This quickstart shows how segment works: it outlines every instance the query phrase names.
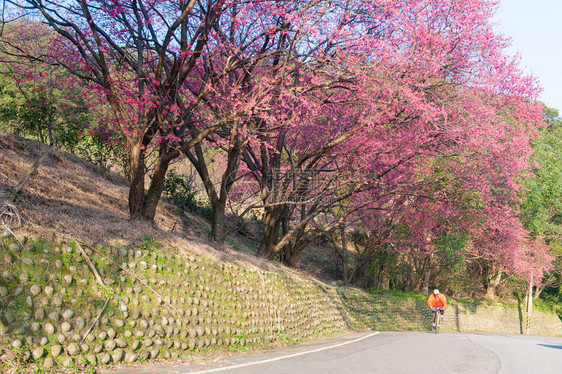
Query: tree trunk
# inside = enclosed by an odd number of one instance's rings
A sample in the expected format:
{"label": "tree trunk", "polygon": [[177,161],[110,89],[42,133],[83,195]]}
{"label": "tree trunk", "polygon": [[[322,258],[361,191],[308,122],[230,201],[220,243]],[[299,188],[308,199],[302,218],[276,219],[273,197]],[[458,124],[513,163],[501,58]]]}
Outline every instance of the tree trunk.
{"label": "tree trunk", "polygon": [[[294,256],[295,254],[295,246],[297,242],[293,243],[289,243],[284,246],[280,253],[281,254],[280,259],[283,264],[290,267],[294,267],[296,263]],[[281,218],[280,226],[281,232],[281,238],[289,229],[289,221],[286,208]]]}
{"label": "tree trunk", "polygon": [[220,190],[217,192],[211,178],[203,151],[200,142],[194,146],[195,155],[188,150],[183,151],[196,169],[205,187],[213,212],[213,216],[211,224],[211,232],[209,237],[213,242],[223,245],[225,234],[225,218],[226,204],[230,190],[236,179],[240,158],[240,152],[247,143],[247,141],[243,141],[238,137],[231,139],[232,145],[228,152],[227,166],[221,177],[221,181]]}
{"label": "tree trunk", "polygon": [[257,255],[264,258],[273,259],[274,256],[273,249],[278,237],[278,217],[275,213],[276,208],[266,209],[265,220],[265,225],[263,238],[258,248]]}
{"label": "tree trunk", "polygon": [[52,119],[49,120],[48,133],[49,141],[49,145],[52,146],[54,145],[54,139],[52,127]]}
{"label": "tree trunk", "polygon": [[291,267],[296,267],[299,261],[302,254],[311,241],[304,238],[303,233],[299,233],[299,234],[294,242],[290,242],[283,247],[283,256],[282,260],[285,265]]}
{"label": "tree trunk", "polygon": [[553,285],[556,279],[554,275],[552,275],[547,279],[543,280],[540,284],[536,286],[534,296],[533,296],[535,300],[537,300],[544,289]]}
{"label": "tree trunk", "polygon": [[490,299],[494,299],[492,298],[496,297],[497,292],[497,288],[498,288],[501,282],[502,274],[501,270],[494,278],[489,281],[486,289],[486,293],[485,298]]}
{"label": "tree trunk", "polygon": [[298,261],[298,256],[295,256],[296,254],[292,245],[288,244],[283,248],[282,255],[282,263],[287,266],[290,267],[294,267]]}
{"label": "tree trunk", "polygon": [[341,227],[340,230],[342,245],[342,256],[343,277],[344,285],[347,286],[349,285],[348,272],[348,256],[347,245],[345,237],[345,231],[344,227]]}
{"label": "tree trunk", "polygon": [[[298,232],[298,233],[294,241],[289,241],[283,248],[283,256],[282,260],[285,265],[291,267],[296,267],[299,261],[300,257],[304,250],[310,242],[309,240],[305,240],[304,236],[304,228]],[[289,224],[289,218],[286,214],[283,219],[283,236],[290,229]]]}
{"label": "tree trunk", "polygon": [[418,293],[421,292],[422,283],[423,275],[423,259],[421,259],[414,253],[411,259],[412,262],[413,272],[410,279],[411,288],[412,292]]}
{"label": "tree trunk", "polygon": [[536,286],[534,296],[533,295],[534,300],[538,300],[542,292],[543,292],[547,285],[546,283],[542,283],[540,286]]}
{"label": "tree trunk", "polygon": [[287,245],[286,248],[288,248],[288,255],[284,256],[283,260],[283,264],[289,267],[293,267],[294,269],[298,263],[301,255],[303,251],[303,248],[296,248],[291,245]]}
{"label": "tree trunk", "polygon": [[10,200],[15,202],[16,197],[23,187],[34,174],[37,173],[37,169],[41,166],[45,159],[53,152],[54,148],[50,147],[43,155],[38,158],[17,185],[12,188],[11,192],[11,196]]}
{"label": "tree trunk", "polygon": [[129,190],[129,213],[131,219],[137,219],[143,217],[145,190],[144,182],[145,180],[145,176],[144,153],[142,149],[142,142],[139,141],[131,145],[129,163],[130,167]]}
{"label": "tree trunk", "polygon": [[429,259],[427,265],[424,270],[423,280],[422,291],[424,294],[428,294],[429,292],[429,284],[431,277],[431,267],[429,261]]}
{"label": "tree trunk", "polygon": [[169,167],[169,163],[161,157],[158,161],[147,193],[144,199],[144,208],[142,214],[143,218],[149,221],[154,221],[157,206],[160,200],[164,187],[166,173]]}
{"label": "tree trunk", "polygon": [[225,230],[225,215],[226,203],[222,199],[218,199],[212,204],[213,212],[213,217],[210,238],[212,241],[218,244],[222,244],[224,242]]}
{"label": "tree trunk", "polygon": [[381,280],[380,288],[383,290],[389,290],[390,286],[390,276],[385,270],[382,275]]}
{"label": "tree trunk", "polygon": [[211,234],[211,240],[219,244],[223,244],[225,237],[225,219],[226,203],[231,189],[235,181],[239,166],[240,156],[241,149],[248,143],[244,141],[238,136],[236,136],[231,139],[232,145],[228,152],[227,166],[221,178],[220,196],[212,203],[213,213],[213,218]]}

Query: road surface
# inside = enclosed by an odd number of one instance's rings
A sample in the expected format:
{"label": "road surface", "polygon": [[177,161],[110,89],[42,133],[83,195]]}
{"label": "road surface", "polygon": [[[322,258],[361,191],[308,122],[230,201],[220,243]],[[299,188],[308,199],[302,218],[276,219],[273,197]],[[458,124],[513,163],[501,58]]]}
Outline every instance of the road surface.
{"label": "road surface", "polygon": [[117,372],[123,374],[144,374],[148,373],[169,374],[190,373],[195,374],[212,373],[235,374],[289,374],[368,373],[473,373],[478,374],[497,373],[514,374],[553,373],[562,374],[562,338],[513,335],[488,334],[442,333],[437,335],[427,332],[392,332],[372,333],[364,332],[344,335],[305,345],[292,347],[265,353],[224,357],[211,364],[190,365],[186,363],[122,370]]}

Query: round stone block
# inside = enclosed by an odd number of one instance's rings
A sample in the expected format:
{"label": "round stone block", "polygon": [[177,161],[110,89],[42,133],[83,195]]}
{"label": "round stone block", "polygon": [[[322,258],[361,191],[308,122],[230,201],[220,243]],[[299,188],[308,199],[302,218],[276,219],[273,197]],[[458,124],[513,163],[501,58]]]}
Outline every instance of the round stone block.
{"label": "round stone block", "polygon": [[39,348],[35,348],[32,352],[32,355],[34,360],[37,361],[43,357],[45,353],[45,349],[41,347],[37,347]]}
{"label": "round stone block", "polygon": [[68,322],[63,322],[61,325],[61,330],[65,333],[67,333],[71,331],[72,329],[72,325]]}
{"label": "round stone block", "polygon": [[75,314],[74,310],[70,309],[66,309],[63,313],[62,315],[64,319],[68,320],[72,318]]}
{"label": "round stone block", "polygon": [[60,345],[56,344],[58,345],[53,345],[51,348],[51,355],[55,358],[59,357],[61,355],[62,351],[62,345]]}
{"label": "round stone block", "polygon": [[114,340],[108,340],[104,342],[104,344],[106,351],[110,352],[114,350],[116,346],[116,344]]}
{"label": "round stone block", "polygon": [[52,357],[48,357],[44,359],[43,366],[48,369],[53,368],[55,366],[55,362]]}
{"label": "round stone block", "polygon": [[114,352],[112,356],[113,361],[115,362],[119,362],[123,360],[125,356],[125,353],[123,349],[119,348],[117,348]]}
{"label": "round stone block", "polygon": [[73,342],[68,345],[66,350],[70,356],[75,356],[79,354],[80,354],[80,346],[76,343]]}
{"label": "round stone block", "polygon": [[39,285],[35,284],[30,287],[30,291],[31,295],[35,296],[39,295],[40,292],[41,294],[41,287]]}
{"label": "round stone block", "polygon": [[111,361],[111,357],[108,353],[104,353],[106,354],[103,354],[101,360],[99,361],[103,364],[107,364]]}

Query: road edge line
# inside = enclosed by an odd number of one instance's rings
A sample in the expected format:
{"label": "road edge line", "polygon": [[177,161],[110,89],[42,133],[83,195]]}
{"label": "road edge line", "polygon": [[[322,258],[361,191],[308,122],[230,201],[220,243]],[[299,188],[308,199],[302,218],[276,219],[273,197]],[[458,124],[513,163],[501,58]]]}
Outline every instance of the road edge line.
{"label": "road edge line", "polygon": [[377,331],[367,335],[353,340],[341,343],[336,344],[331,346],[319,348],[305,352],[301,352],[279,357],[253,362],[235,365],[204,370],[191,372],[183,372],[183,374],[203,374],[216,372],[233,369],[250,366],[272,362],[281,360],[305,355],[339,347],[350,344],[355,343],[368,338],[379,334],[381,332]]}

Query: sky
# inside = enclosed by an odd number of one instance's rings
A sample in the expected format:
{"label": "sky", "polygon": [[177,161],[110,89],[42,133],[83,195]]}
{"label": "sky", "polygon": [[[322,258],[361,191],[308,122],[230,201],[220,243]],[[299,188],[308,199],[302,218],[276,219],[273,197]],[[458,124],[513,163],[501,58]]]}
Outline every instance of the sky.
{"label": "sky", "polygon": [[499,32],[512,39],[512,49],[510,53],[518,52],[522,56],[521,66],[524,71],[533,73],[540,81],[543,91],[540,100],[550,107],[557,109],[562,113],[562,0],[500,0],[499,8],[496,17]]}

